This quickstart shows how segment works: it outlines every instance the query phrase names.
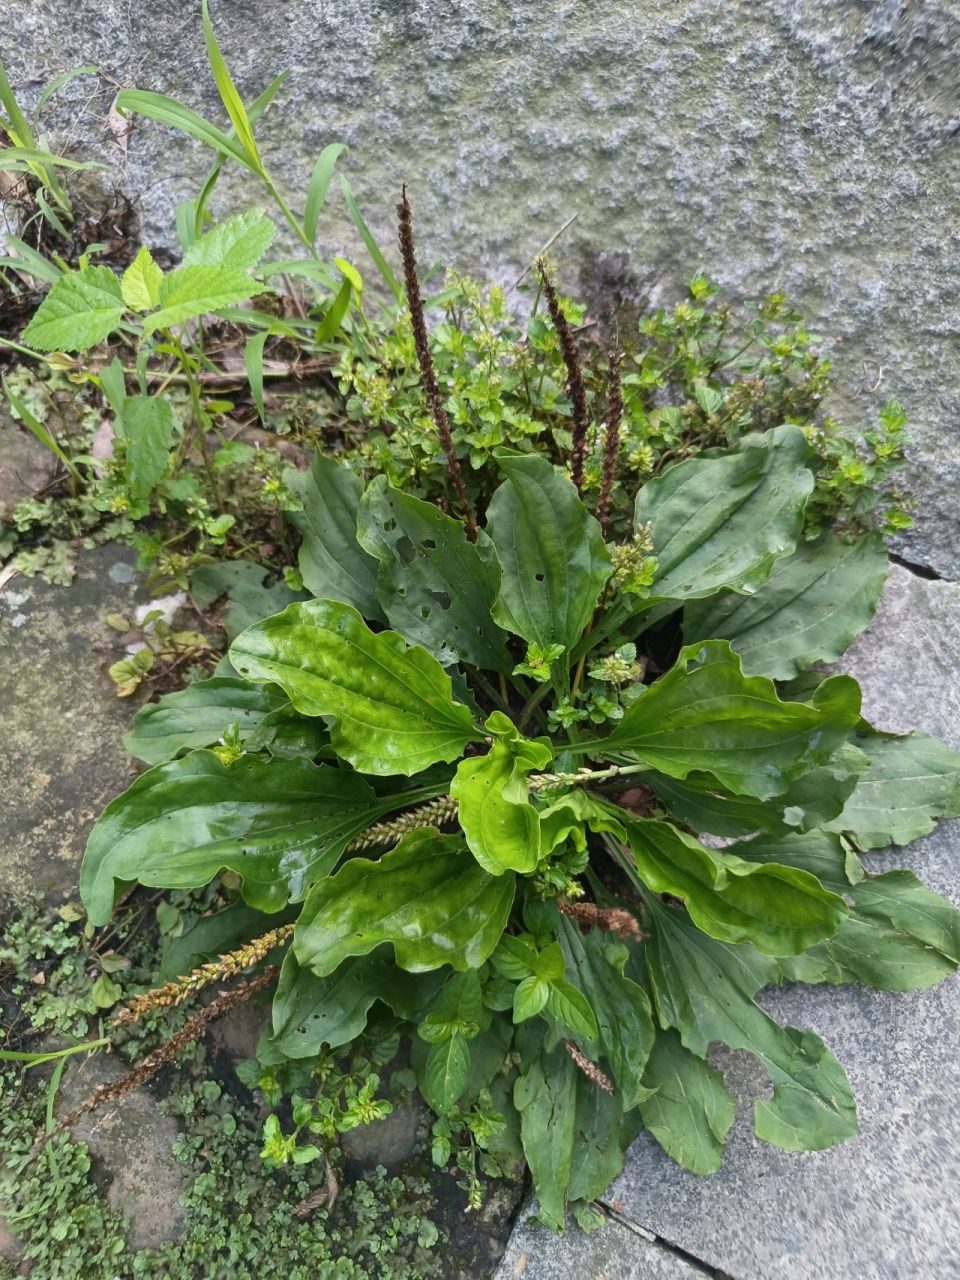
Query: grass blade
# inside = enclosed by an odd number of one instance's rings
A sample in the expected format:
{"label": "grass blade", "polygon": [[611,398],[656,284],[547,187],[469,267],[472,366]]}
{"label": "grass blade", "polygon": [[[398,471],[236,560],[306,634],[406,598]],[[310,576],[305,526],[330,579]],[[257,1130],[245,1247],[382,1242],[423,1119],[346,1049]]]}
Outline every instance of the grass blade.
{"label": "grass blade", "polygon": [[66,468],[75,481],[79,482],[80,478],[77,468],[44,424],[39,421],[12,390],[7,382],[3,377],[2,386],[9,402],[18,417],[37,439],[57,457]]}
{"label": "grass blade", "polygon": [[[206,207],[226,159],[222,154],[218,154],[206,175],[196,205],[194,239],[202,233]],[[249,107],[248,116],[250,123],[254,125],[270,104],[289,75],[287,70],[277,76]],[[237,136],[232,128],[227,135],[231,140]]]}
{"label": "grass blade", "polygon": [[8,119],[5,129],[14,145],[25,147],[36,147],[36,140],[34,134],[17,101],[8,79],[2,62],[0,62],[0,103],[3,107]]}
{"label": "grass blade", "polygon": [[315,241],[320,210],[326,198],[336,163],[342,153],[348,150],[346,144],[338,143],[331,143],[323,149],[314,167],[309,184],[303,222],[304,231],[311,243]]}
{"label": "grass blade", "polygon": [[0,150],[0,168],[10,171],[23,171],[34,166],[50,165],[76,171],[94,168],[109,168],[105,163],[89,161],[85,162],[75,161],[40,148],[15,146]]}
{"label": "grass blade", "polygon": [[349,280],[345,279],[329,307],[314,335],[314,340],[317,345],[323,345],[331,341],[339,331],[350,305],[353,288]]}
{"label": "grass blade", "polygon": [[5,237],[7,246],[18,254],[17,258],[6,257],[0,260],[0,265],[9,266],[21,273],[41,280],[49,284],[55,284],[62,273],[61,269],[52,261],[44,257],[23,241],[8,232]]}
{"label": "grass blade", "polygon": [[261,177],[261,171],[248,155],[237,139],[232,138],[191,109],[165,95],[143,90],[123,90],[117,95],[116,106],[120,112],[131,111],[155,120],[186,133],[225,157],[237,160],[247,168]]}
{"label": "grass blade", "polygon": [[261,422],[265,424],[265,414],[263,376],[263,356],[265,344],[271,332],[266,329],[252,335],[246,342],[244,350],[244,362],[251,391]]}
{"label": "grass blade", "polygon": [[202,19],[208,57],[215,82],[223,104],[232,123],[239,141],[250,158],[252,166],[262,175],[263,168],[247,110],[229,72],[219,46],[209,14],[208,0],[202,0]]}
{"label": "grass blade", "polygon": [[341,190],[350,216],[365,245],[369,254],[398,302],[403,302],[403,290],[395,274],[390,267],[364,220],[346,176],[341,176],[340,181]]}
{"label": "grass blade", "polygon": [[92,65],[87,65],[65,71],[54,77],[45,85],[40,95],[34,115],[34,125],[38,124],[43,109],[50,97],[75,79],[82,76],[99,74],[100,67]]}

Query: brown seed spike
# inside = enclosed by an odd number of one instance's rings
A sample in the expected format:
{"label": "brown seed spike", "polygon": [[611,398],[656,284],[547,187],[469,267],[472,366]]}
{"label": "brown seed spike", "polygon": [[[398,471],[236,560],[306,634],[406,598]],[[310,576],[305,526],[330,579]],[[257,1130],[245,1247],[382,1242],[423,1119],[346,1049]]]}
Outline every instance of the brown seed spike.
{"label": "brown seed spike", "polygon": [[447,458],[448,469],[464,518],[467,538],[474,543],[477,538],[477,528],[473,511],[466,493],[461,467],[454,448],[450,427],[436,379],[428,337],[422,297],[418,279],[411,208],[404,183],[397,206],[400,251],[403,264],[405,291],[410,315],[422,385]]}
{"label": "brown seed spike", "polygon": [[623,407],[620,369],[621,358],[619,353],[614,352],[610,354],[609,367],[608,409],[604,447],[601,491],[597,506],[597,517],[605,536],[608,524],[611,496],[616,477],[620,440],[620,429]]}
{"label": "brown seed spike", "polygon": [[564,1047],[571,1058],[580,1070],[602,1090],[610,1094],[614,1094],[614,1086],[612,1082],[599,1067],[585,1056],[571,1040],[564,1040]]}
{"label": "brown seed spike", "polygon": [[568,388],[572,404],[573,422],[571,457],[571,479],[582,497],[584,484],[584,466],[586,455],[589,414],[578,350],[567,320],[562,311],[556,290],[547,272],[545,262],[541,257],[536,264],[552,321],[557,334],[568,377]]}
{"label": "brown seed spike", "polygon": [[645,936],[633,915],[622,908],[600,908],[594,903],[574,902],[558,897],[556,903],[560,913],[577,920],[585,930],[590,927],[596,927],[615,934],[622,939],[640,940]]}

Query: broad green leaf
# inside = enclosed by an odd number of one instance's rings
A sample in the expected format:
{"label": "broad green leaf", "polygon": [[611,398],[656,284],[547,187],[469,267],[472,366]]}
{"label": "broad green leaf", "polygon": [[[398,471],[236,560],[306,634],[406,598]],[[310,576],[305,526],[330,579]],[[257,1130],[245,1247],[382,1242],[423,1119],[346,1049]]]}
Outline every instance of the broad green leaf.
{"label": "broad green leaf", "polygon": [[286,697],[277,687],[255,685],[240,679],[215,677],[188,685],[140,708],[134,718],[132,728],[123,739],[126,750],[133,756],[149,765],[160,764],[173,759],[184,751],[210,746],[218,741],[227,727],[236,722],[242,740],[248,738],[267,715],[289,705]]}
{"label": "broad green leaf", "polygon": [[883,990],[908,991],[928,988],[954,972],[960,963],[960,912],[951,903],[925,886],[911,872],[900,870],[868,876],[857,858],[837,835],[827,832],[813,832],[776,841],[761,837],[731,845],[730,851],[757,861],[777,860],[812,871],[826,887],[845,896],[850,905],[848,914],[833,937],[794,963],[782,963],[785,978],[803,981],[845,982],[858,980]]}
{"label": "broad green leaf", "polygon": [[201,15],[208,58],[217,88],[238,139],[255,168],[262,171],[262,165],[246,108],[234,84],[222,55],[209,14],[208,0],[202,0]]}
{"label": "broad green leaf", "polygon": [[171,403],[162,396],[136,395],[125,399],[121,423],[125,441],[124,474],[133,507],[137,508],[146,504],[151,494],[167,470],[174,432],[178,424]]}
{"label": "broad green leaf", "polygon": [[882,848],[891,844],[905,845],[934,829],[936,818],[960,816],[960,754],[935,739],[920,733],[904,736],[864,733],[857,736],[855,744],[868,755],[870,763],[839,816],[828,824],[829,829],[851,834],[861,849]]}
{"label": "broad green leaf", "polygon": [[574,922],[562,917],[561,939],[567,958],[570,977],[586,998],[596,1018],[599,1035],[584,1046],[588,1056],[595,1060],[601,1053],[607,1058],[622,1110],[629,1111],[648,1096],[649,1088],[641,1081],[654,1038],[654,1030],[648,998],[642,987],[624,974],[624,965],[628,956],[627,948],[592,928],[584,935]]}
{"label": "broad green leaf", "polygon": [[778,978],[778,964],[747,945],[733,946],[713,940],[695,927],[683,913],[662,905],[654,895],[645,898],[654,935],[645,944],[648,974],[660,1025],[677,1028],[684,1046],[699,1057],[705,1057],[710,1043],[718,1041],[736,1050],[745,1050],[760,1060],[774,1085],[772,1098],[755,1103],[755,1132],[761,1139],[788,1150],[822,1150],[856,1135],[858,1130],[854,1098],[842,1067],[815,1033],[780,1026],[754,1003],[756,992]]}
{"label": "broad green leaf", "polygon": [[591,1040],[596,1040],[598,1033],[597,1021],[586,997],[572,984],[563,979],[557,979],[550,982],[546,1008],[550,1016],[575,1037]]}
{"label": "broad green leaf", "polygon": [[289,478],[303,500],[303,511],[291,513],[290,518],[303,535],[299,558],[301,576],[307,589],[318,598],[336,600],[352,605],[366,618],[375,621],[386,621],[376,595],[378,561],[361,547],[357,534],[358,513],[363,487],[361,479],[345,465],[326,456],[318,450],[315,454],[309,472]]}
{"label": "broad green leaf", "polygon": [[724,1085],[721,1073],[710,1068],[702,1058],[686,1049],[675,1030],[657,1030],[643,1079],[646,1095],[639,1105],[644,1125],[668,1154],[681,1165],[700,1175],[708,1175],[720,1170],[726,1137],[735,1117],[735,1103]]}
{"label": "broad green leaf", "polygon": [[22,335],[24,342],[43,350],[57,350],[68,352],[87,350],[105,340],[118,327],[123,315],[124,307],[119,280],[109,268],[104,266],[89,266],[80,271],[66,273],[59,277],[41,303]]}
{"label": "broad green leaf", "polygon": [[536,1052],[516,1081],[514,1089],[514,1103],[521,1116],[521,1139],[539,1203],[541,1219],[555,1231],[562,1231],[565,1225],[567,1192],[573,1163],[576,1129],[577,1068],[561,1046],[547,1053]]}
{"label": "broad green leaf", "polygon": [[183,266],[221,267],[243,272],[253,269],[261,260],[272,242],[275,232],[275,225],[258,207],[230,217],[194,241],[183,257]]}
{"label": "broad green leaf", "polygon": [[712,937],[731,943],[751,943],[767,955],[796,955],[835,933],[847,911],[843,898],[823,888],[815,875],[794,866],[747,861],[729,850],[711,850],[667,822],[623,816],[638,879],[654,892],[682,898],[694,923]]}
{"label": "broad green leaf", "polygon": [[513,1008],[512,1012],[513,1022],[517,1024],[537,1015],[545,1008],[550,992],[550,984],[532,974],[520,981],[514,991]]}
{"label": "broad green leaf", "polygon": [[433,1044],[428,1053],[422,1080],[422,1091],[427,1102],[435,1112],[441,1115],[447,1114],[463,1093],[470,1077],[471,1065],[470,1048],[463,1036],[456,1031],[448,1040]]}
{"label": "broad green leaf", "polygon": [[386,941],[393,945],[398,966],[415,973],[448,964],[457,970],[480,967],[499,941],[512,905],[515,887],[513,876],[491,877],[473,862],[459,836],[442,836],[430,828],[406,835],[395,849],[376,861],[356,857],[309,895],[297,926],[294,947],[299,962],[322,976],[331,973],[345,957],[365,954]]}
{"label": "broad green leaf", "polygon": [[143,244],[121,278],[121,290],[123,301],[130,310],[140,312],[150,311],[159,304],[159,289],[164,273],[154,260],[148,248]]}
{"label": "broad green leaf", "polygon": [[873,535],[848,543],[829,531],[813,542],[801,542],[793,554],[777,562],[766,584],[753,595],[729,593],[689,603],[684,610],[684,638],[687,643],[712,638],[729,640],[747,673],[765,674],[779,680],[789,680],[818,661],[835,661],[844,653],[855,636],[869,626],[886,579],[888,560],[880,535]]}
{"label": "broad green leaf", "polygon": [[522,738],[504,714],[495,711],[484,726],[496,736],[487,755],[462,759],[450,787],[450,795],[458,801],[459,821],[471,852],[484,869],[495,876],[509,870],[530,873],[535,869],[541,855],[539,813],[529,801],[527,779],[532,770],[545,768],[554,756],[548,743]]}
{"label": "broad green leaf", "polygon": [[572,1209],[579,1222],[578,1203],[589,1203],[599,1199],[623,1169],[625,1151],[643,1129],[639,1114],[625,1114],[619,1098],[604,1091],[582,1073],[578,1072],[576,1083],[575,1143],[567,1194]]}
{"label": "broad green leaf", "polygon": [[337,160],[348,148],[343,143],[332,143],[324,147],[317,160],[311,175],[304,209],[303,228],[307,240],[312,244],[316,238],[320,210],[326,198]]}
{"label": "broad green leaf", "polygon": [[814,456],[799,426],[785,425],[763,434],[745,436],[735,450],[716,456],[693,458],[673,466],[640,488],[635,505],[636,528],[651,525],[657,569],[648,604],[662,599],[683,600],[709,596],[725,588],[752,593],[766,581],[776,560],[792,551],[800,535],[806,502],[814,483],[810,464]]}
{"label": "broad green leaf", "polygon": [[104,810],[87,843],[80,879],[81,895],[92,922],[102,925],[109,919],[117,891],[136,882],[152,887],[189,888],[204,885],[223,869],[233,870],[242,880],[244,900],[262,911],[277,911],[290,900],[301,900],[313,882],[329,872],[352,837],[388,810],[364,780],[351,772],[305,762],[245,756],[226,767],[212,751],[199,751],[149,770]]}
{"label": "broad green leaf", "polygon": [[335,717],[330,739],[337,753],[364,773],[412,775],[438,762],[459,758],[466,744],[479,738],[468,708],[452,699],[450,679],[432,656],[419,647],[406,648],[401,637],[393,632],[372,633],[352,607],[327,599],[291,605],[282,613],[248,628],[230,647],[230,660],[237,672],[248,679],[277,682],[297,709],[305,715]]}
{"label": "broad green leaf", "polygon": [[393,488],[382,475],[369,484],[358,507],[357,538],[365,550],[380,561],[375,592],[391,626],[412,642],[424,645],[444,666],[463,661],[484,670],[511,671],[514,663],[505,647],[505,637],[490,614],[500,586],[500,568],[490,542],[483,533],[475,544],[466,539],[463,524],[428,503]]}
{"label": "broad green leaf", "polygon": [[844,746],[827,765],[812,769],[800,777],[782,794],[764,801],[723,791],[709,775],[691,774],[683,781],[657,773],[644,774],[644,780],[664,803],[672,816],[697,831],[725,837],[745,836],[757,831],[779,834],[808,830],[823,825],[839,815],[866,767],[866,758],[855,748]]}
{"label": "broad green leaf", "polygon": [[252,624],[279,612],[292,603],[305,599],[305,593],[293,591],[282,580],[265,585],[269,571],[260,564],[245,560],[234,560],[202,565],[191,574],[191,595],[198,608],[205,609],[225,594],[230,601],[222,619],[228,638],[233,639]]}
{"label": "broad green leaf", "polygon": [[572,482],[544,457],[497,450],[495,456],[506,478],[493,495],[487,514],[487,531],[495,547],[502,571],[500,594],[493,608],[493,617],[502,627],[543,648],[560,643],[568,652],[576,644],[594,612],[600,594],[611,573],[611,562],[597,521],[585,509]]}
{"label": "broad green leaf", "polygon": [[167,329],[191,319],[217,311],[266,291],[267,287],[237,268],[225,266],[187,265],[179,268],[164,277],[159,290],[160,310],[144,317],[144,333],[149,334],[159,329]]}
{"label": "broad green leaf", "polygon": [[257,168],[238,140],[228,135],[186,106],[164,95],[148,91],[136,90],[121,90],[116,99],[115,105],[120,114],[132,111],[187,133],[208,147],[229,158],[233,158],[259,175]]}
{"label": "broad green leaf", "polygon": [[696,771],[711,774],[722,787],[735,794],[769,798],[783,793],[800,775],[828,762],[859,721],[860,689],[850,677],[830,677],[815,690],[811,703],[781,702],[773,682],[765,677],[744,677],[739,660],[726,641],[709,641],[682,649],[674,666],[631,704],[611,734],[603,741],[577,745],[575,749],[606,757],[627,756],[679,780]]}
{"label": "broad green leaf", "polygon": [[415,1019],[431,989],[424,981],[401,971],[381,952],[344,960],[332,975],[321,977],[301,966],[292,951],[285,957],[273,1004],[271,1046],[289,1058],[315,1057],[324,1047],[337,1048],[349,1044],[365,1029],[370,1008],[376,1000],[381,1000],[403,1019]]}

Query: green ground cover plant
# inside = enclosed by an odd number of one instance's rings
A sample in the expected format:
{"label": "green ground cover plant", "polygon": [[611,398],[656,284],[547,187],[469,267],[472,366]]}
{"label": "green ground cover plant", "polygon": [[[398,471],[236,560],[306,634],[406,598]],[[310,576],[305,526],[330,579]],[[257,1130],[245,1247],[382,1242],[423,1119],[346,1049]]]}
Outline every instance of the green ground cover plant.
{"label": "green ground cover plant", "polygon": [[[910,523],[896,479],[907,435],[904,410],[891,400],[861,435],[823,415],[830,368],[801,319],[778,294],[739,314],[699,275],[676,308],[654,310],[613,352],[588,336],[586,310],[558,294],[545,262],[519,301],[460,277],[423,299],[406,196],[400,202],[401,281],[368,231],[346,181],[340,187],[387,298],[373,303],[357,267],[316,253],[318,219],[343,147],[322,151],[298,214],[265,169],[253,128],[283,82],[243,106],[203,9],[208,55],[230,125],[225,131],[163,95],[124,90],[117,105],[187,132],[216,154],[202,192],[178,211],[179,266],[140,246],[121,274],[91,252],[69,267],[16,242],[4,267],[50,287],[13,349],[42,375],[8,374],[3,385],[13,413],[58,458],[60,490],[16,507],[2,546],[14,567],[68,581],[77,544],[104,536],[134,539],[157,588],[184,587],[201,613],[227,594],[226,656],[203,634],[155,620],[142,653],[114,665],[119,692],[134,694],[154,668],[190,661],[191,683],[139,709],[126,744],[148,770],[104,811],[86,850],[80,889],[91,929],[104,928],[132,886],[183,895],[210,886],[150,993],[109,966],[59,1006],[20,992],[33,1016],[71,1039],[91,1033],[104,1008],[162,1025],[211,981],[253,970],[273,989],[273,1010],[245,1079],[274,1108],[256,1140],[268,1168],[325,1176],[343,1132],[384,1115],[390,1064],[433,1110],[432,1159],[452,1169],[476,1207],[486,1178],[531,1172],[544,1223],[597,1225],[595,1202],[619,1171],[626,1146],[645,1127],[672,1157],[701,1175],[718,1169],[735,1106],[707,1053],[714,1042],[752,1053],[765,1065],[773,1095],[755,1105],[756,1136],[788,1150],[825,1149],[856,1134],[856,1105],[842,1067],[813,1031],[778,1026],[753,999],[771,982],[868,983],[891,992],[924,989],[960,963],[960,915],[913,876],[863,857],[909,843],[960,811],[957,754],[924,735],[885,735],[863,720],[855,681],[821,673],[871,621],[887,571],[882,535]],[[244,165],[273,205],[212,221],[207,205],[224,163]],[[252,421],[311,450],[309,471],[287,466],[278,446],[238,435]],[[299,258],[269,258],[279,225],[297,242]],[[107,459],[92,447],[105,413],[111,433]],[[293,382],[306,365],[316,377],[311,400]],[[117,1041],[101,1023],[90,1050]]]}
{"label": "green ground cover plant", "polygon": [[[152,767],[106,809],[87,846],[80,891],[94,925],[108,921],[116,898],[133,884],[186,890],[228,873],[239,886],[236,944],[264,935],[283,954],[271,1020],[258,1049],[265,1081],[294,1064],[317,1064],[375,1026],[406,1042],[421,1094],[435,1114],[434,1159],[455,1164],[477,1202],[481,1177],[529,1167],[546,1224],[561,1230],[569,1207],[587,1227],[632,1138],[645,1126],[673,1157],[703,1175],[718,1169],[735,1106],[706,1053],[714,1042],[755,1054],[769,1074],[773,1096],[755,1104],[756,1136],[788,1150],[823,1150],[857,1133],[856,1105],[843,1069],[815,1032],[777,1025],[753,1000],[771,982],[866,982],[893,992],[926,988],[954,971],[960,958],[960,913],[906,871],[867,868],[860,855],[908,843],[959,811],[958,754],[924,735],[885,735],[863,720],[855,680],[820,673],[870,621],[887,573],[879,534],[805,529],[820,459],[801,427],[782,423],[665,467],[627,499],[620,464],[620,359],[612,358],[597,499],[588,503],[589,412],[573,342],[545,267],[539,269],[567,369],[574,415],[565,467],[543,450],[494,446],[484,465],[500,477],[489,498],[466,481],[430,355],[405,196],[399,207],[406,291],[424,398],[446,461],[445,508],[319,453],[303,488],[302,580],[313,595],[245,628],[232,642],[222,674],[142,710],[127,745]],[[338,1103],[322,1094],[302,1104],[294,1130],[270,1124],[270,1158],[310,1161],[324,1157]],[[221,954],[232,928],[229,912],[215,923]],[[375,1082],[362,1103],[376,1114]]]}

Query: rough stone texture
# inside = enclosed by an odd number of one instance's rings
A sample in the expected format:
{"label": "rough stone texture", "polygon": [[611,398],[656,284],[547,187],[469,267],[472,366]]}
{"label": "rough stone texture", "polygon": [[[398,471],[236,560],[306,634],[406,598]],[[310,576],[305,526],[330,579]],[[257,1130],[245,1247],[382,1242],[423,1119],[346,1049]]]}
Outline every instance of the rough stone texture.
{"label": "rough stone texture", "polygon": [[528,1215],[516,1228],[493,1280],[568,1280],[575,1276],[585,1280],[695,1280],[704,1272],[622,1222],[611,1220],[601,1229],[589,1234],[579,1232],[558,1238],[543,1227],[530,1224]]}
{"label": "rough stone texture", "polygon": [[344,1153],[351,1165],[361,1171],[371,1171],[380,1165],[390,1168],[400,1165],[412,1156],[416,1143],[418,1129],[423,1121],[425,1113],[423,1107],[415,1102],[396,1105],[392,1113],[383,1119],[342,1134],[341,1143]]}
{"label": "rough stone texture", "polygon": [[[638,273],[656,272],[667,298],[682,279],[705,266],[735,293],[751,296],[782,287],[798,300],[816,328],[833,337],[840,409],[857,422],[871,419],[882,399],[893,393],[906,402],[918,436],[912,483],[924,502],[917,530],[905,540],[908,557],[951,577],[960,571],[960,509],[954,499],[960,475],[960,368],[954,354],[960,315],[954,283],[960,274],[960,167],[956,162],[960,85],[955,62],[960,30],[960,0],[707,0],[531,3],[527,0],[375,1],[222,0],[211,5],[227,59],[248,99],[284,67],[291,71],[280,102],[262,121],[263,152],[298,208],[313,161],[324,144],[338,138],[353,148],[345,166],[372,226],[384,242],[393,240],[393,197],[402,179],[411,182],[423,252],[472,271],[485,264],[506,279],[576,210],[581,215],[558,251],[572,276],[587,250],[627,250]],[[16,87],[31,102],[51,73],[82,63],[100,64],[106,78],[78,80],[67,91],[57,122],[81,150],[97,149],[121,165],[116,181],[139,200],[146,237],[155,245],[172,244],[174,204],[194,192],[208,160],[182,138],[142,120],[130,140],[126,164],[104,125],[116,83],[168,92],[221,123],[224,118],[205,64],[198,5],[174,0],[6,0],[0,50]],[[321,246],[366,258],[336,197],[321,222]],[[225,173],[222,195],[247,203],[256,198],[246,170]],[[866,356],[884,366],[880,391],[855,398],[862,381]]]}
{"label": "rough stone texture", "polygon": [[[107,1186],[107,1202],[126,1217],[129,1225],[128,1240],[134,1249],[153,1248],[180,1235],[185,1215],[178,1201],[184,1184],[184,1172],[171,1153],[178,1134],[177,1121],[160,1113],[153,1095],[146,1087],[130,1091],[117,1101],[102,1106],[80,1118],[70,1131],[74,1138],[87,1144],[95,1160],[94,1172]],[[81,1102],[101,1083],[112,1083],[128,1070],[122,1062],[100,1055],[90,1056],[65,1073],[58,1110],[62,1115]]]}
{"label": "rough stone texture", "polygon": [[75,895],[79,865],[88,832],[102,808],[133,779],[133,766],[120,741],[129,723],[130,707],[116,698],[105,668],[118,656],[110,649],[112,633],[102,619],[108,611],[128,611],[139,597],[133,574],[133,555],[128,549],[100,548],[81,556],[78,578],[71,588],[51,587],[38,579],[12,578],[0,591],[0,792],[6,801],[0,810],[0,894],[33,889],[58,900]]}
{"label": "rough stone texture", "polygon": [[27,431],[13,423],[0,405],[0,521],[8,516],[12,508],[23,499],[32,496],[54,477],[57,463],[51,452],[46,449]]}

